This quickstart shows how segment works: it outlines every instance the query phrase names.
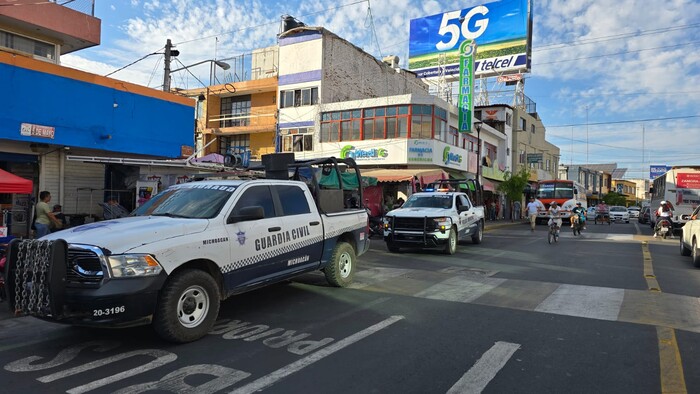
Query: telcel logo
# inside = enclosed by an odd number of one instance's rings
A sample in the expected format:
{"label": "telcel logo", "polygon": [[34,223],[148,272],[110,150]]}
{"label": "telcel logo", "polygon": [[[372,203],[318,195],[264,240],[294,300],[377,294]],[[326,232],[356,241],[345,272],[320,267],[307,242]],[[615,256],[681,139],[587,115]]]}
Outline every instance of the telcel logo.
{"label": "telcel logo", "polygon": [[452,163],[461,163],[462,161],[462,156],[458,154],[452,153],[450,151],[450,147],[445,147],[443,151],[443,161],[446,165]]}
{"label": "telcel logo", "polygon": [[383,148],[361,149],[355,149],[355,147],[351,145],[346,145],[341,149],[340,154],[340,158],[366,159],[377,158],[384,158],[388,156],[388,151]]}

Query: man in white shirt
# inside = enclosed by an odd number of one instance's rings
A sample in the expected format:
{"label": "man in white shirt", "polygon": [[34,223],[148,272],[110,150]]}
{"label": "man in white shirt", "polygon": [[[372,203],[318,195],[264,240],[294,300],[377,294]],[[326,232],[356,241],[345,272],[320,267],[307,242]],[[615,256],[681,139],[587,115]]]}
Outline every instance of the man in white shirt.
{"label": "man in white shirt", "polygon": [[534,197],[531,197],[529,202],[526,207],[527,214],[530,221],[531,231],[533,232],[535,231],[536,219],[539,210],[544,210],[544,206],[538,201],[536,201]]}

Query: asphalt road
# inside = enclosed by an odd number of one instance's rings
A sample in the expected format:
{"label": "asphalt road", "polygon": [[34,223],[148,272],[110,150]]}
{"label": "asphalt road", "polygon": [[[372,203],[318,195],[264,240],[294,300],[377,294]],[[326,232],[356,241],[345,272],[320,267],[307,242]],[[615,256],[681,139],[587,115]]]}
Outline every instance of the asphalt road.
{"label": "asphalt road", "polygon": [[190,392],[343,393],[563,393],[621,393],[700,392],[700,274],[687,257],[680,256],[677,239],[652,239],[649,226],[632,224],[592,225],[578,238],[565,228],[558,244],[547,244],[545,226],[539,226],[533,234],[525,224],[490,226],[481,245],[461,244],[453,257],[433,251],[406,251],[397,255],[387,252],[381,240],[373,240],[372,250],[361,258],[354,285],[347,289],[329,288],[321,273],[308,274],[291,281],[233,297],[222,304],[219,321],[208,337],[191,344],[173,345],[159,340],[149,327],[118,330],[85,329],[54,324],[28,317],[12,318],[4,309],[0,316],[0,392],[125,392]]}

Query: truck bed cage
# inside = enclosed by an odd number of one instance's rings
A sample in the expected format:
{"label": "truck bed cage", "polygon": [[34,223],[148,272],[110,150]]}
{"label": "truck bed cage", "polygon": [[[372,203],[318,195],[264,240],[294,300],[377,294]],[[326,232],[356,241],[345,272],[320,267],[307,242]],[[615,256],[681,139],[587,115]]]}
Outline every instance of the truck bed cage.
{"label": "truck bed cage", "polygon": [[467,193],[476,205],[483,205],[482,196],[482,187],[477,179],[469,178],[464,178],[460,179],[441,179],[427,185],[424,191],[463,191]]}

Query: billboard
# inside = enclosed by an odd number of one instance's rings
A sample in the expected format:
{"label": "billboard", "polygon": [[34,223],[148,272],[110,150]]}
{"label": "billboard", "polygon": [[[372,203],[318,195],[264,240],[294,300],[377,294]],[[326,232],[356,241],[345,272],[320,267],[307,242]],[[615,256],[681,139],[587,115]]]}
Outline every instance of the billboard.
{"label": "billboard", "polygon": [[670,166],[664,165],[650,165],[650,179],[653,180],[660,176],[665,174],[670,168]]}
{"label": "billboard", "polygon": [[466,40],[474,40],[480,48],[475,60],[474,73],[475,77],[481,77],[528,72],[530,68],[531,40],[532,27],[531,0],[504,0],[477,6],[410,20],[410,28],[408,68],[422,78],[438,77],[440,58],[444,54],[445,75],[459,74],[459,51],[461,43]]}

